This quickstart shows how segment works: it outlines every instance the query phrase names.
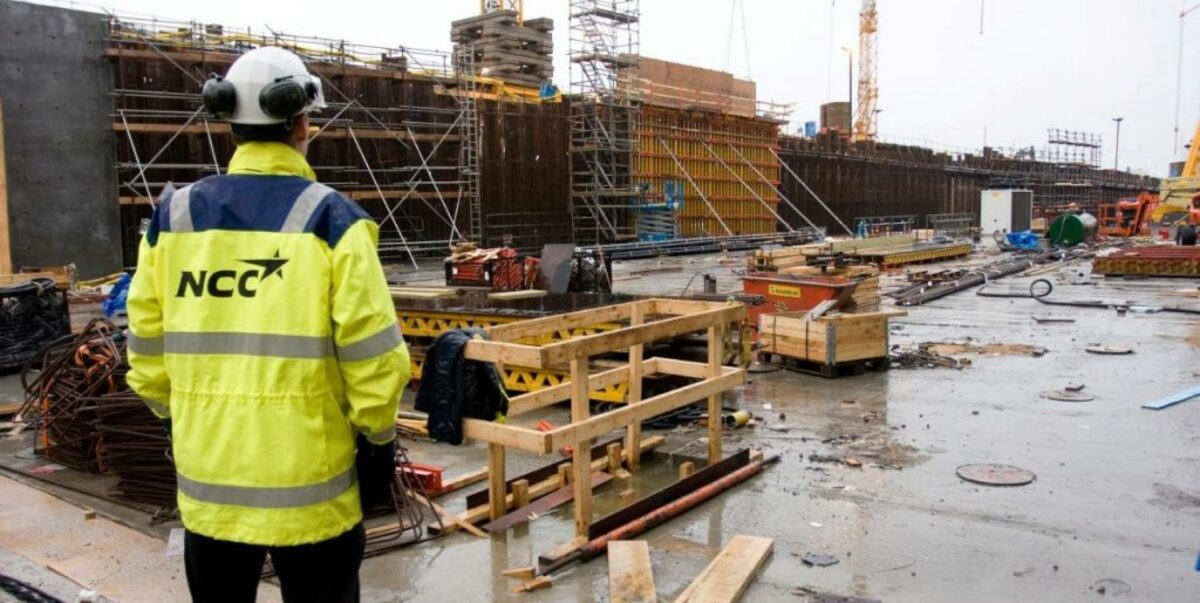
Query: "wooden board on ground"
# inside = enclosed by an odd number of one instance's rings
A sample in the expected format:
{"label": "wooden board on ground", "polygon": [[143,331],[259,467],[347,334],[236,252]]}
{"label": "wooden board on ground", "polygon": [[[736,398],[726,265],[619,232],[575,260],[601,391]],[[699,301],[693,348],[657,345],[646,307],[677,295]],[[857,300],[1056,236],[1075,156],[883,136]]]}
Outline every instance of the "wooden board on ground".
{"label": "wooden board on ground", "polygon": [[388,288],[393,299],[437,299],[453,297],[457,296],[457,290],[453,288],[439,287],[398,287],[394,286]]}
{"label": "wooden board on ground", "polygon": [[523,299],[547,296],[548,292],[544,290],[531,289],[529,290],[508,291],[500,292],[493,292],[488,294],[488,299],[501,300]]}
{"label": "wooden board on ground", "polygon": [[635,541],[613,541],[608,543],[607,550],[609,566],[609,579],[610,599],[611,603],[655,603],[657,599],[647,542],[643,540]]}
{"label": "wooden board on ground", "polygon": [[18,402],[0,402],[0,417],[13,415],[19,411],[25,403],[18,400]]}
{"label": "wooden board on ground", "polygon": [[674,603],[732,603],[739,600],[755,575],[772,553],[774,539],[741,535],[737,535],[677,598]]}
{"label": "wooden board on ground", "polygon": [[[574,500],[574,489],[563,487],[545,496],[538,498],[528,505],[518,508],[495,520],[484,525],[483,529],[491,533],[503,531],[530,520],[531,514],[542,515]],[[607,483],[613,479],[613,475],[603,472],[594,472],[591,476],[591,485],[593,490]]]}

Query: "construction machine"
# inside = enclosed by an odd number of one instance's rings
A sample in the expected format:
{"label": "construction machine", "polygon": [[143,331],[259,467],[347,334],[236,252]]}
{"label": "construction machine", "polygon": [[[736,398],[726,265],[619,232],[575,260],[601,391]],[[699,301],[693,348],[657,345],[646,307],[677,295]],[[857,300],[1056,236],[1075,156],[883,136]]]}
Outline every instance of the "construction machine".
{"label": "construction machine", "polygon": [[1110,204],[1100,204],[1099,209],[1099,227],[1102,234],[1112,237],[1130,237],[1149,233],[1149,218],[1159,203],[1159,196],[1149,191],[1143,191],[1135,198],[1125,198]]}
{"label": "construction machine", "polygon": [[1198,123],[1182,171],[1178,177],[1163,179],[1159,204],[1152,215],[1154,222],[1174,225],[1183,223],[1200,224],[1200,209],[1197,204],[1200,193],[1200,123]]}

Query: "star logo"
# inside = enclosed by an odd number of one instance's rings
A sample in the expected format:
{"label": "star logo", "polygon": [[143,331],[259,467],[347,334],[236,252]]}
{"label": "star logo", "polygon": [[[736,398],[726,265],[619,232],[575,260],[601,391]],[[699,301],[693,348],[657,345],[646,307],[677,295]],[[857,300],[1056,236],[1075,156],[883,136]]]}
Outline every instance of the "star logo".
{"label": "star logo", "polygon": [[272,275],[277,275],[282,280],[283,277],[282,268],[289,260],[284,258],[280,258],[280,252],[277,250],[272,258],[262,259],[249,259],[237,260],[241,262],[262,268],[262,273],[259,278],[260,282],[265,280]]}

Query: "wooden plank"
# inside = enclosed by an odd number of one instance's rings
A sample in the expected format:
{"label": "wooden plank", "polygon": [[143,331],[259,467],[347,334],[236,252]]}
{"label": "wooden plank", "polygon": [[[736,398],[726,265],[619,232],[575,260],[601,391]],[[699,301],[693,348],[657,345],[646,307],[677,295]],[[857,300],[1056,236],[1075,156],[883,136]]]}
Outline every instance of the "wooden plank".
{"label": "wooden plank", "polygon": [[[554,461],[522,474],[510,477],[506,485],[506,490],[511,492],[514,483],[518,480],[526,480],[532,486],[537,483],[557,475],[559,470],[564,467],[569,472],[570,464]],[[488,504],[488,491],[484,489],[470,494],[466,497],[465,502],[468,508]],[[618,437],[592,447],[592,460],[603,459],[607,462],[607,444],[614,442],[620,442]],[[659,440],[655,443],[656,447],[663,440],[662,436],[654,436]],[[599,469],[604,470],[605,466]]]}
{"label": "wooden plank", "polygon": [[[708,464],[716,464],[721,458],[723,420],[721,418],[723,388],[708,394]],[[723,373],[722,360],[723,356],[725,324],[720,324],[708,328],[708,376],[709,380],[719,378]]]}
{"label": "wooden plank", "polygon": [[543,351],[546,362],[550,364],[561,363],[585,355],[592,355],[624,348],[637,343],[651,342],[677,336],[701,331],[715,324],[725,324],[742,320],[745,316],[745,306],[737,305],[713,309],[697,314],[678,316],[648,323],[555,343],[544,347]]}
{"label": "wooden plank", "polygon": [[[572,476],[574,493],[575,541],[579,545],[587,540],[588,529],[591,522],[592,505],[589,475],[590,471],[590,449],[594,440],[590,438],[583,438],[571,443],[574,447],[572,458]],[[587,357],[574,358],[570,363],[571,385],[571,415],[572,425],[588,420],[590,413],[590,404],[587,385]]]}
{"label": "wooden plank", "polygon": [[684,479],[690,476],[694,473],[695,467],[695,463],[691,461],[687,461],[680,464],[678,468],[679,479]]}
{"label": "wooden plank", "polygon": [[[644,345],[639,343],[629,347],[629,359],[628,388],[626,396],[626,403],[631,406],[640,403],[642,399],[642,389],[645,365],[644,360]],[[636,472],[640,466],[641,421],[635,421],[626,427],[626,449],[631,451],[628,462],[629,472]],[[637,305],[631,313],[630,320],[631,326],[637,326],[644,323],[644,305]]]}
{"label": "wooden plank", "polygon": [[610,603],[656,603],[657,599],[654,583],[648,545],[643,539],[636,541],[613,541],[608,543],[607,552],[609,568]]}
{"label": "wooden plank", "polygon": [[487,480],[488,474],[488,467],[481,467],[481,468],[462,474],[443,482],[443,488],[437,495],[441,495],[456,491],[479,482]]}
{"label": "wooden plank", "polygon": [[523,427],[470,418],[464,418],[462,423],[465,437],[469,439],[501,445],[510,448],[515,448],[538,454],[546,454],[554,450],[550,446],[550,437],[546,433]]}
{"label": "wooden plank", "polygon": [[660,357],[660,358],[651,359],[657,362],[652,373],[670,374],[669,375],[701,379],[707,378],[708,372],[708,368],[706,363],[687,361]]}
{"label": "wooden plank", "polygon": [[676,316],[697,314],[734,307],[725,302],[717,302],[698,300],[657,298],[653,300],[653,308],[650,313],[657,314],[676,315]]}
{"label": "wooden plank", "polygon": [[625,406],[582,421],[577,421],[548,432],[551,440],[550,450],[602,436],[612,430],[629,425],[635,421],[641,421],[673,409],[696,402],[736,386],[744,382],[745,370],[731,367],[721,367],[723,375],[685,386],[648,399],[634,406]]}
{"label": "wooden plank", "polygon": [[[559,488],[548,494],[537,499],[526,505],[517,506],[514,510],[503,516],[484,525],[483,529],[493,533],[506,530],[525,522],[529,521],[531,514],[541,515],[558,508],[574,500],[574,488]],[[594,490],[606,484],[614,479],[612,475],[604,472],[592,472],[590,480],[590,489]]]}
{"label": "wooden plank", "polygon": [[389,293],[393,299],[437,299],[453,297],[457,296],[458,290],[454,288],[438,287],[434,288],[418,287],[389,287]]}
{"label": "wooden plank", "polygon": [[531,289],[529,290],[508,291],[500,292],[492,292],[487,295],[488,299],[501,300],[526,299],[547,296],[548,292],[544,290]]}
{"label": "wooden plank", "polygon": [[[537,346],[505,342],[484,340],[471,340],[464,347],[464,357],[468,359],[532,368],[546,368],[547,364],[544,349]],[[527,321],[518,321],[515,325]]]}
{"label": "wooden plank", "polygon": [[504,515],[507,509],[505,486],[505,465],[506,449],[502,444],[488,443],[488,472],[490,517],[494,520]]}
{"label": "wooden plank", "polygon": [[675,603],[732,603],[739,600],[756,574],[773,552],[773,539],[741,535],[737,535],[731,541],[675,601]]}
{"label": "wooden plank", "polygon": [[527,566],[523,567],[509,568],[501,571],[501,575],[512,578],[523,580],[532,580],[536,575],[536,568],[532,566]]}
{"label": "wooden plank", "polygon": [[621,444],[618,442],[613,442],[607,446],[608,467],[608,471],[615,475],[622,467],[622,463]]}
{"label": "wooden plank", "polygon": [[[517,396],[510,399],[508,416],[513,417],[569,399],[571,390],[570,381],[552,386]],[[589,375],[588,386],[590,391],[601,390],[626,381],[629,377],[629,364]],[[649,361],[643,361],[644,372],[648,366],[652,369],[647,372],[654,373]]]}
{"label": "wooden plank", "polygon": [[515,507],[519,509],[530,505],[529,490],[529,481],[523,479],[513,482],[512,487],[513,503]]}
{"label": "wooden plank", "polygon": [[11,244],[9,218],[5,141],[5,122],[3,110],[3,99],[0,99],[0,273],[11,273],[13,270],[11,250]]}
{"label": "wooden plank", "polygon": [[597,308],[519,321],[487,328],[487,332],[493,341],[504,342],[511,342],[529,337],[569,330],[591,324],[620,321],[628,318],[633,306],[648,302],[633,302]]}

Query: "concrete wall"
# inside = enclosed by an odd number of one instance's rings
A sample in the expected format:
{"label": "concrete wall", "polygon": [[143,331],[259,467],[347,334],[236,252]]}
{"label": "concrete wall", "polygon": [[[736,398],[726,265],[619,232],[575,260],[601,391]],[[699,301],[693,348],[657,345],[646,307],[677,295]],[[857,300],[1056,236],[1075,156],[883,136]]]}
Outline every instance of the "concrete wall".
{"label": "concrete wall", "polygon": [[103,56],[106,21],[100,14],[0,0],[0,100],[3,104],[11,247],[14,267],[60,265],[75,262],[83,279],[120,270],[119,208],[116,203],[115,148],[112,130],[111,71]]}

